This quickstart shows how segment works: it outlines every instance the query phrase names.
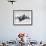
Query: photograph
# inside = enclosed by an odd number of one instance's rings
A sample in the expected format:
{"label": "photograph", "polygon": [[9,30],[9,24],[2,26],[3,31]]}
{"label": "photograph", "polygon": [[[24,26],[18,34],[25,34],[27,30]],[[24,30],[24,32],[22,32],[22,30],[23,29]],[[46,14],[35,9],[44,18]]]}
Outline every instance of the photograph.
{"label": "photograph", "polygon": [[16,25],[31,25],[32,23],[32,17],[31,19],[32,15],[32,10],[13,10],[13,24]]}
{"label": "photograph", "polygon": [[0,46],[46,46],[46,0],[0,0]]}

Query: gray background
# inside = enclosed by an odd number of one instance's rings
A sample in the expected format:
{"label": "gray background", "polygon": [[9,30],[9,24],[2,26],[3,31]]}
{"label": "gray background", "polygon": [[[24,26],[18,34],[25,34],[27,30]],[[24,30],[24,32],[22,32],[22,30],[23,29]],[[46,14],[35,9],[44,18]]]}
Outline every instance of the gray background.
{"label": "gray background", "polygon": [[[46,0],[17,0],[15,4],[14,2],[14,5],[13,5],[6,0],[0,0],[0,40],[12,40],[10,39],[14,40],[17,36],[18,33],[21,32],[26,32],[30,34],[32,36],[29,36],[33,39],[38,41],[43,40],[43,41],[46,40]],[[29,10],[33,10],[33,25],[31,26],[14,26],[13,23],[13,12],[12,14],[13,10],[12,12],[13,8],[15,10],[22,10],[20,9],[24,10],[22,9]]]}

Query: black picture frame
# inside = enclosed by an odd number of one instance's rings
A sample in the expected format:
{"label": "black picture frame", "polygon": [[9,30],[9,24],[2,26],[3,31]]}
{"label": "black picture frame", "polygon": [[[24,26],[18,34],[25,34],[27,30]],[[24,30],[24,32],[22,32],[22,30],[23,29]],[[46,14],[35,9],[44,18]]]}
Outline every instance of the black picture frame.
{"label": "black picture frame", "polygon": [[[13,25],[20,26],[32,26],[33,22],[33,11],[31,10],[13,10]],[[15,11],[26,11],[24,12],[29,11],[31,12],[31,23],[29,24],[15,24],[14,21],[15,23],[14,19],[14,15]]]}

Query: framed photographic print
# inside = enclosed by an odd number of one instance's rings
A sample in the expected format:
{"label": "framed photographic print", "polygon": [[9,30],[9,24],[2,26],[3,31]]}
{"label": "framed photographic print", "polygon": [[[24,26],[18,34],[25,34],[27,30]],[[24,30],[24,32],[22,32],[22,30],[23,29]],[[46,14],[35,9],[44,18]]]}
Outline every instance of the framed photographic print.
{"label": "framed photographic print", "polygon": [[32,10],[13,10],[13,25],[32,25]]}

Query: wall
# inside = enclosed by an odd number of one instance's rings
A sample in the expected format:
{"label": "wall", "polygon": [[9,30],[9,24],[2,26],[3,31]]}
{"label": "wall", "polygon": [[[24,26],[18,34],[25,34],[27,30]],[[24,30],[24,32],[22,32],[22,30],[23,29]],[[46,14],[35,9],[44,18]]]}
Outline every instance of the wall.
{"label": "wall", "polygon": [[[13,6],[10,2],[9,2],[6,0],[0,0],[0,40],[12,40],[10,39],[14,40],[17,36],[18,33],[21,32],[26,32],[30,34],[31,36],[30,37],[34,40],[38,40],[36,41],[44,40],[42,41],[46,40],[46,1],[44,0],[17,0],[16,3],[15,2]],[[13,23],[13,11],[11,10],[15,9],[13,10],[18,9],[19,10],[24,9],[28,10],[32,9],[33,11],[33,25],[31,26],[14,26]]]}

